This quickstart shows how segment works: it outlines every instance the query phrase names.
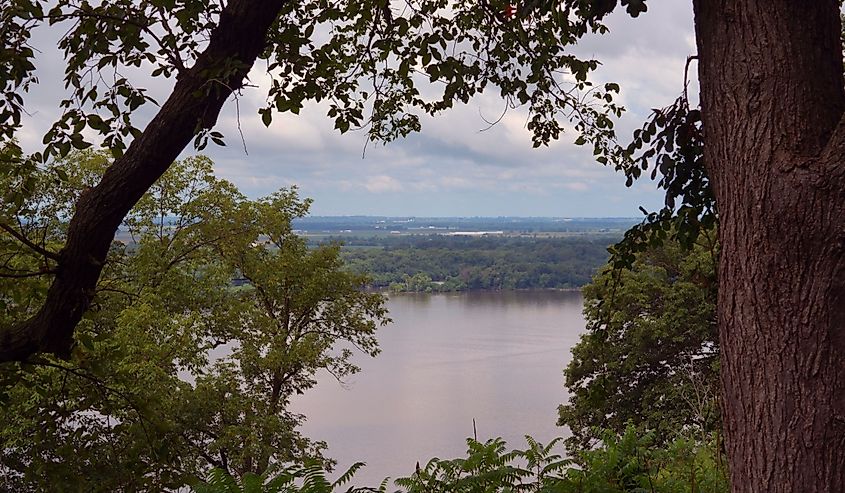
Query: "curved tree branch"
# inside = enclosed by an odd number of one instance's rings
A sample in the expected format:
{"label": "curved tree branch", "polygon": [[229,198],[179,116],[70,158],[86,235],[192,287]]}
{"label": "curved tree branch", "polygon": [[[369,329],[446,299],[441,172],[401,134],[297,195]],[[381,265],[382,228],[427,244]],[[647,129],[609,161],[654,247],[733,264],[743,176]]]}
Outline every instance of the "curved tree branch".
{"label": "curved tree branch", "polygon": [[[284,5],[286,0],[231,0],[222,11],[218,25],[212,32],[208,46],[192,67],[180,74],[170,96],[144,131],[108,169],[98,185],[81,196],[69,225],[66,246],[59,252],[56,276],[40,309],[34,316],[18,325],[0,328],[0,361],[22,361],[36,352],[49,352],[61,357],[70,354],[74,329],[90,304],[114,234],[124,217],[149,188],[166,170],[199,131],[210,128],[215,124],[222,106],[234,90],[239,89],[253,64],[266,45],[266,35]],[[209,83],[213,79],[224,83]]]}
{"label": "curved tree branch", "polygon": [[50,251],[43,247],[38,245],[30,240],[24,235],[12,227],[4,223],[0,223],[0,228],[8,233],[29,248],[47,258],[57,261],[59,260],[59,256],[57,253]]}

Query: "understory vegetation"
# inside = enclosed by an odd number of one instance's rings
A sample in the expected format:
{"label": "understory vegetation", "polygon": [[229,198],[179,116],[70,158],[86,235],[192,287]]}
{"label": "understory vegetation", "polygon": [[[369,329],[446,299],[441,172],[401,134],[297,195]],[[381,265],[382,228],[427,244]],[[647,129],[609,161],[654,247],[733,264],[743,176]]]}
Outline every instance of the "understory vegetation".
{"label": "understory vegetation", "polygon": [[654,433],[639,433],[634,426],[628,426],[620,435],[607,431],[602,434],[601,446],[566,457],[560,449],[558,439],[544,445],[527,436],[527,448],[510,450],[502,439],[494,439],[482,442],[467,438],[467,456],[449,460],[433,459],[423,466],[418,465],[411,475],[391,481],[387,477],[380,485],[363,487],[347,486],[354,483],[354,473],[365,465],[359,462],[333,482],[317,464],[289,467],[262,476],[252,475],[238,480],[218,470],[212,471],[206,480],[193,486],[195,493],[328,493],[344,491],[348,493],[382,492],[409,493],[502,493],[523,491],[554,493],[722,493],[729,490],[727,465],[719,444],[715,439],[701,442],[696,439],[679,438],[661,447],[657,446]]}

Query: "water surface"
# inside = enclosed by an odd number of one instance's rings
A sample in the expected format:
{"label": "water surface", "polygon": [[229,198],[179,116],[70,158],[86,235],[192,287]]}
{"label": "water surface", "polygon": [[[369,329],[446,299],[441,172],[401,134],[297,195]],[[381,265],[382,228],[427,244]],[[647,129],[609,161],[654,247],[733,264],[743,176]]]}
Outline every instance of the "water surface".
{"label": "water surface", "polygon": [[464,454],[466,437],[472,436],[475,418],[479,440],[501,436],[514,446],[523,447],[526,433],[545,443],[564,431],[555,426],[557,405],[566,399],[562,371],[570,358],[569,351],[584,329],[581,293],[575,292],[528,291],[524,292],[480,292],[453,294],[393,294],[387,304],[394,323],[379,331],[382,353],[373,360],[357,354],[355,362],[363,369],[342,385],[327,375],[321,375],[317,387],[294,399],[293,410],[309,416],[303,430],[308,437],[329,442],[328,456],[336,459],[341,470],[358,459],[368,463],[354,484],[374,485],[387,476],[395,477],[409,474],[417,461],[422,462],[432,457],[453,458]]}

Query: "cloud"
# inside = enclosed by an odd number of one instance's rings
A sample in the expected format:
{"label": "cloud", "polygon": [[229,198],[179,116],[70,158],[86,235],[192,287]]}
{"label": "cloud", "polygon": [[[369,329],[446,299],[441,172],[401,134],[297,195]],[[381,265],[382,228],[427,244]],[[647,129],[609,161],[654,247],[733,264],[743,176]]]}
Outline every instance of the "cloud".
{"label": "cloud", "polygon": [[367,190],[373,193],[396,192],[404,190],[403,185],[398,180],[386,175],[379,175],[377,176],[372,176],[367,179],[364,186]]}
{"label": "cloud", "polygon": [[587,191],[590,187],[586,183],[580,182],[569,182],[571,183],[566,183],[562,185],[563,188],[574,191]]}

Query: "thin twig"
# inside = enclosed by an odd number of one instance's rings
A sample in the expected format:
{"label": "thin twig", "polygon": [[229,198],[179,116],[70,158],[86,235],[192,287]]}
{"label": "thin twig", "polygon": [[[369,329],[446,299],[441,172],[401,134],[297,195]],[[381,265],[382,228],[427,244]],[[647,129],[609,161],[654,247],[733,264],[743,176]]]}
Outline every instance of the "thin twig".
{"label": "thin twig", "polygon": [[699,56],[695,55],[689,55],[686,60],[684,71],[684,79],[683,98],[685,103],[688,104],[689,99],[688,98],[688,90],[687,92],[689,81],[688,77],[689,67],[692,60],[697,60]]}
{"label": "thin twig", "polygon": [[233,92],[236,108],[236,118],[237,128],[241,138],[244,151],[248,157],[248,152],[244,134],[242,130],[241,125],[239,105],[239,98],[236,92],[234,90]]}

